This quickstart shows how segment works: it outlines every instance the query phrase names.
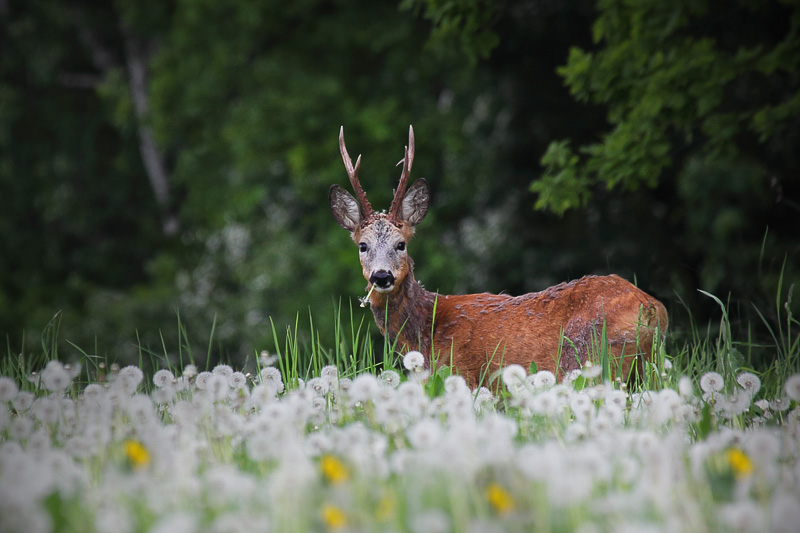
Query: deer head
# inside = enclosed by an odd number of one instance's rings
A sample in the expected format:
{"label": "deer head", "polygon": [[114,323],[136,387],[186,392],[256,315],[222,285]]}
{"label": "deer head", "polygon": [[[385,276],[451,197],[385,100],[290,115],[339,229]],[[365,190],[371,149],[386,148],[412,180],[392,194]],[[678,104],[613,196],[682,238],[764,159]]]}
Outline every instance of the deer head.
{"label": "deer head", "polygon": [[329,202],[334,218],[341,227],[351,232],[351,237],[358,245],[363,274],[375,291],[383,293],[390,293],[403,282],[410,268],[406,245],[413,235],[414,227],[423,220],[428,210],[430,199],[430,192],[427,182],[422,178],[407,187],[414,156],[414,137],[413,128],[409,127],[409,144],[405,148],[405,156],[398,164],[402,164],[401,177],[388,213],[382,212],[378,213],[373,210],[359,181],[358,175],[361,159],[359,155],[354,166],[346,148],[342,126],[339,138],[340,150],[355,197],[338,185],[332,185],[329,194]]}

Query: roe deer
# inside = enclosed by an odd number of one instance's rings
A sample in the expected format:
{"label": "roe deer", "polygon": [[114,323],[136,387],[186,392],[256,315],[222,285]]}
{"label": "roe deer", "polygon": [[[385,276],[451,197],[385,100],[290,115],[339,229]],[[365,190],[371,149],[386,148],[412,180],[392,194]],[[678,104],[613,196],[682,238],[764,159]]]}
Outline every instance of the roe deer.
{"label": "roe deer", "polygon": [[643,375],[643,361],[652,357],[655,338],[666,330],[668,323],[667,313],[661,302],[616,275],[590,276],[517,297],[501,294],[442,295],[425,290],[414,276],[412,259],[407,255],[407,245],[414,232],[414,227],[424,219],[430,203],[429,185],[421,178],[408,187],[408,181],[414,158],[414,129],[409,127],[409,144],[405,149],[400,180],[388,213],[373,211],[359,180],[360,155],[354,166],[345,146],[343,126],[339,137],[340,151],[356,198],[338,185],[330,187],[329,202],[334,218],[341,227],[349,231],[358,247],[363,274],[368,281],[369,302],[379,329],[401,351],[418,350],[424,354],[426,362],[451,363],[473,388],[486,376],[503,365],[518,364],[527,369],[533,361],[540,370],[550,370],[560,379],[596,354],[604,327],[610,365],[615,375],[627,380],[632,374]]}

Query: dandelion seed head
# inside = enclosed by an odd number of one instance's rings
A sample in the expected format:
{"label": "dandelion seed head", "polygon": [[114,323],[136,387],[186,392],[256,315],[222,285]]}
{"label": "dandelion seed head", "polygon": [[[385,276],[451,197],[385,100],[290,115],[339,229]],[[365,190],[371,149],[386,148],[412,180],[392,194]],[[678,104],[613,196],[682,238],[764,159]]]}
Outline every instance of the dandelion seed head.
{"label": "dandelion seed head", "polygon": [[545,416],[550,416],[556,414],[560,409],[560,402],[558,401],[558,397],[549,390],[543,391],[535,395],[532,399],[531,404],[531,408],[534,413]]}
{"label": "dandelion seed head", "polygon": [[426,419],[416,423],[408,429],[407,434],[410,443],[414,448],[424,450],[431,449],[437,445],[441,438],[441,428],[439,424],[431,420]]}
{"label": "dandelion seed head", "polygon": [[18,441],[21,441],[25,439],[32,433],[34,426],[34,420],[27,417],[14,417],[8,425],[8,432],[11,438]]}
{"label": "dandelion seed head", "polygon": [[533,386],[536,388],[550,387],[556,384],[556,380],[555,375],[551,372],[547,370],[542,370],[533,375]]}
{"label": "dandelion seed head", "polygon": [[715,408],[716,412],[723,411],[726,407],[727,401],[724,395],[718,392],[711,391],[709,392],[704,392],[702,396],[703,402]]}
{"label": "dandelion seed head", "polygon": [[399,373],[393,370],[384,370],[379,377],[380,381],[389,387],[393,389],[397,388],[401,381],[401,378]]}
{"label": "dandelion seed head", "polygon": [[789,377],[785,382],[784,389],[788,398],[797,402],[800,402],[800,374],[796,374]]}
{"label": "dandelion seed head", "polygon": [[105,389],[100,385],[96,383],[91,383],[86,386],[83,391],[82,396],[84,399],[96,403],[101,402],[105,394]]}
{"label": "dandelion seed head", "polygon": [[587,421],[593,413],[594,407],[588,395],[581,391],[573,393],[570,397],[569,405],[576,419],[582,421]]}
{"label": "dandelion seed head", "polygon": [[453,394],[462,392],[469,393],[469,389],[464,378],[460,376],[456,375],[452,375],[445,378],[444,385],[445,391],[449,394]]}
{"label": "dandelion seed head", "polygon": [[164,388],[157,388],[151,392],[151,397],[153,402],[160,405],[168,404],[174,401],[176,394],[176,390],[172,387],[166,387]]}
{"label": "dandelion seed head", "polygon": [[69,373],[65,368],[63,364],[55,360],[50,360],[41,373],[41,382],[46,389],[54,393],[62,393],[72,384],[72,378]]}
{"label": "dandelion seed head", "polygon": [[492,404],[495,400],[494,396],[490,390],[486,387],[480,387],[475,394],[476,403],[481,404]]}
{"label": "dandelion seed head", "polygon": [[221,401],[227,398],[229,390],[228,377],[223,373],[212,373],[206,381],[206,385],[205,389],[215,401]]}
{"label": "dandelion seed head", "polygon": [[587,360],[581,370],[581,375],[586,379],[593,379],[599,377],[601,373],[602,369],[599,365],[593,365],[591,361]]}
{"label": "dandelion seed head", "polygon": [[525,387],[527,373],[523,367],[517,364],[513,364],[505,367],[502,372],[502,378],[503,382],[512,393],[517,390]]}
{"label": "dandelion seed head", "polygon": [[779,412],[783,412],[789,409],[791,403],[789,399],[785,397],[781,397],[783,398],[778,398],[774,399],[769,402],[770,408],[774,411]]}
{"label": "dandelion seed head", "polygon": [[219,364],[213,368],[212,373],[216,375],[220,375],[224,377],[229,377],[234,373],[233,369],[229,365],[223,364]]}
{"label": "dandelion seed head", "polygon": [[279,356],[270,354],[270,352],[266,350],[262,350],[259,355],[259,363],[262,367],[271,366],[279,361]]}
{"label": "dandelion seed head", "polygon": [[700,379],[700,386],[702,391],[707,393],[712,392],[720,392],[724,386],[724,381],[722,376],[716,372],[706,372]]}
{"label": "dandelion seed head", "polygon": [[17,395],[19,391],[16,381],[8,377],[4,376],[0,376],[0,402],[9,402],[13,400]]}
{"label": "dandelion seed head", "polygon": [[277,394],[284,392],[284,385],[280,371],[276,368],[272,367],[266,367],[261,369],[260,374],[261,381],[262,383],[271,385]]}
{"label": "dandelion seed head", "polygon": [[114,383],[120,390],[127,394],[132,394],[136,391],[143,379],[143,372],[138,367],[130,365],[120,369],[116,375]]}
{"label": "dandelion seed head", "polygon": [[750,393],[744,390],[737,390],[731,395],[726,397],[726,400],[724,404],[724,416],[729,417],[737,416],[747,411],[750,405],[751,399]]}
{"label": "dandelion seed head", "polygon": [[688,376],[680,376],[678,383],[678,391],[680,395],[684,398],[690,398],[694,395],[694,391],[692,381]]}
{"label": "dandelion seed head", "polygon": [[755,396],[759,391],[761,386],[761,381],[759,377],[754,374],[749,372],[743,372],[738,375],[736,379],[737,383],[746,391],[750,394],[751,397]]}
{"label": "dandelion seed head", "polygon": [[404,355],[403,360],[403,364],[406,369],[410,371],[415,371],[420,370],[424,367],[425,361],[424,356],[421,352],[417,351],[410,351]]}
{"label": "dandelion seed head", "polygon": [[378,393],[381,387],[377,379],[374,375],[367,373],[362,373],[353,380],[348,391],[349,398],[351,403],[365,402],[374,398]]}
{"label": "dandelion seed head", "polygon": [[188,380],[193,378],[198,375],[198,370],[195,364],[187,364],[183,369],[182,376]]}
{"label": "dandelion seed head", "polygon": [[314,395],[321,397],[327,395],[330,389],[329,383],[321,378],[311,378],[306,384],[306,389],[312,391]]}
{"label": "dandelion seed head", "polygon": [[606,392],[604,396],[604,401],[606,405],[611,405],[619,409],[624,409],[627,405],[627,394],[620,390],[609,388]]}
{"label": "dandelion seed head", "polygon": [[172,387],[175,378],[172,372],[166,369],[162,369],[155,372],[153,376],[153,382],[157,388],[162,389]]}
{"label": "dandelion seed head", "polygon": [[203,391],[207,389],[207,385],[209,380],[213,374],[207,371],[204,371],[197,374],[195,380],[195,385],[197,389]]}
{"label": "dandelion seed head", "polygon": [[718,512],[720,522],[726,526],[732,531],[743,532],[755,532],[764,530],[764,519],[761,509],[757,504],[750,500],[741,500],[734,503],[725,504],[720,507]]}
{"label": "dandelion seed head", "polygon": [[336,366],[332,365],[327,365],[321,369],[320,377],[328,384],[329,390],[333,391],[338,388],[339,383],[338,370]]}
{"label": "dandelion seed head", "polygon": [[126,409],[134,425],[138,427],[143,427],[155,420],[156,416],[152,400],[147,396],[140,394],[138,394],[131,397],[126,406]]}
{"label": "dandelion seed head", "polygon": [[769,431],[765,430],[758,430],[747,434],[744,439],[743,446],[747,453],[759,463],[772,463],[780,459],[781,444],[780,440],[776,435]]}
{"label": "dandelion seed head", "polygon": [[34,411],[36,419],[42,423],[52,425],[58,422],[61,409],[60,401],[53,397],[42,397],[35,400]]}

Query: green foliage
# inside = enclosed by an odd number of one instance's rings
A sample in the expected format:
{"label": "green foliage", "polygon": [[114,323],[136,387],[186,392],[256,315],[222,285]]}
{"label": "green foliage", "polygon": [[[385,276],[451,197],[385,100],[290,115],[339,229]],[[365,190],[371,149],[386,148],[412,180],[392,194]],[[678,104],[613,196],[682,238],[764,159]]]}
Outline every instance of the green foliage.
{"label": "green foliage", "polygon": [[429,45],[442,51],[456,43],[474,66],[479,59],[486,59],[499,43],[499,37],[491,27],[497,16],[499,4],[490,0],[404,0],[401,4],[401,8],[414,10],[423,14],[433,25],[429,39]]}
{"label": "green foliage", "polygon": [[722,13],[712,2],[631,2],[608,0],[599,3],[600,13],[592,28],[597,51],[571,49],[566,65],[558,69],[575,99],[604,105],[611,128],[600,141],[583,145],[574,153],[564,141],[554,141],[541,160],[546,169],[543,179],[534,182],[531,189],[539,194],[537,208],[548,208],[559,214],[585,205],[595,185],[632,190],[642,186],[654,187],[660,180],[676,174],[679,180],[693,171],[687,162],[697,161],[743,167],[743,180],[762,180],[772,172],[780,182],[797,179],[785,164],[787,155],[797,165],[796,154],[789,154],[785,136],[797,138],[800,84],[795,67],[800,60],[800,13],[796,5],[784,4],[726,6]]}

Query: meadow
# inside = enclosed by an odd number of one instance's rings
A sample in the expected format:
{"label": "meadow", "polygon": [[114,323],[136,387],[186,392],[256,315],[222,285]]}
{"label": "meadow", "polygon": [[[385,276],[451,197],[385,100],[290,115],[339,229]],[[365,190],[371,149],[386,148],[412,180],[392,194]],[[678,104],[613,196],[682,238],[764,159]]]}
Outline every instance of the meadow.
{"label": "meadow", "polygon": [[[206,368],[188,353],[143,356],[141,364],[122,366],[85,353],[67,364],[46,341],[40,357],[7,356],[0,367],[0,532],[122,532],[126,533],[356,531],[409,532],[576,531],[584,533],[610,531],[799,531],[800,515],[800,336],[791,332],[798,322],[790,316],[775,332],[775,363],[762,371],[751,370],[723,323],[722,334],[697,338],[672,354],[662,345],[643,382],[631,387],[609,378],[601,359],[557,382],[552,373],[510,365],[486,380],[490,386],[472,390],[445,364],[431,374],[419,352],[410,352],[385,365],[374,362],[374,349],[357,327],[330,352],[313,343],[304,347],[291,328],[276,353],[255,356],[250,373],[221,363]],[[152,362],[160,369],[145,372]]]}

